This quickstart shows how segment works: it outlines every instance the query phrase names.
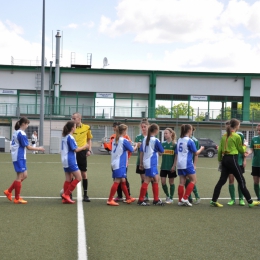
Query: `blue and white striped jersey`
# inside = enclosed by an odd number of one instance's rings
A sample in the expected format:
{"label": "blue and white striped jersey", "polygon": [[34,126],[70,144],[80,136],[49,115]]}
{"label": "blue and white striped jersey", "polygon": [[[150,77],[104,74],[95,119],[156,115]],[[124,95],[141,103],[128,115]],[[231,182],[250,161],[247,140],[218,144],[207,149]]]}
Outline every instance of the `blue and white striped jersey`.
{"label": "blue and white striped jersey", "polygon": [[26,134],[24,131],[19,129],[19,130],[13,132],[12,139],[11,148],[11,152],[12,160],[13,162],[17,161],[21,159],[25,159],[26,161],[26,146],[30,145],[29,144]]}
{"label": "blue and white striped jersey", "polygon": [[127,151],[133,152],[134,150],[129,141],[126,139],[122,137],[120,137],[117,144],[115,142],[115,138],[112,143],[111,158],[111,165],[113,170],[118,170],[122,168],[122,170],[126,168],[127,167],[128,159],[128,155]]}
{"label": "blue and white striped jersey", "polygon": [[162,145],[159,140],[156,137],[152,136],[150,138],[149,144],[150,145],[146,146],[146,141],[147,137],[144,138],[141,145],[140,150],[142,153],[143,151],[143,163],[144,169],[149,169],[153,167],[157,167],[158,163],[158,152],[163,153],[164,151],[164,149]]}
{"label": "blue and white striped jersey", "polygon": [[68,134],[68,135],[62,138],[61,147],[61,158],[62,164],[64,168],[68,168],[70,166],[77,164],[76,159],[76,154],[74,151],[77,147],[76,141],[72,135]]}
{"label": "blue and white striped jersey", "polygon": [[175,152],[178,156],[177,161],[177,168],[180,169],[187,169],[193,167],[193,153],[197,152],[197,150],[194,141],[188,137],[182,137],[184,138],[179,138],[177,144]]}

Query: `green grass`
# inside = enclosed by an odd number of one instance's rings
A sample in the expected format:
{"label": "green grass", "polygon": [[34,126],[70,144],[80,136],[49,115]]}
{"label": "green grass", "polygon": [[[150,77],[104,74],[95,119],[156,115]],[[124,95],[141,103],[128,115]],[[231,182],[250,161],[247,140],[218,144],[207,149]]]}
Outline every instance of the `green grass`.
{"label": "green grass", "polygon": [[[89,196],[92,198],[90,203],[83,203],[87,238],[88,260],[109,259],[209,259],[258,259],[258,230],[256,222],[258,218],[260,207],[253,208],[243,207],[236,205],[232,207],[226,205],[228,200],[220,199],[219,202],[224,204],[224,208],[214,208],[209,206],[210,199],[202,200],[201,204],[190,207],[178,207],[175,199],[173,205],[142,207],[135,204],[128,205],[121,203],[119,207],[108,207],[106,202],[112,182],[110,166],[110,155],[94,155],[88,159]],[[59,155],[34,155],[28,154],[27,164],[28,168],[28,179],[24,181],[21,194],[25,197],[29,197],[27,205],[15,205],[4,197],[0,197],[0,259],[77,259],[77,205],[63,205],[59,196],[59,192],[63,184],[64,176]],[[219,176],[217,158],[212,159],[200,157],[197,172],[199,193],[202,198],[210,198]],[[1,154],[1,187],[2,191],[10,186],[16,175],[11,162],[10,154]],[[135,172],[135,156],[130,159],[128,174],[132,196],[138,197],[140,188],[140,178]],[[248,160],[245,176],[250,193],[255,198],[252,178],[250,174],[251,160]],[[222,199],[229,197],[227,183],[223,188],[221,194]],[[177,177],[175,181],[176,187],[175,196],[177,199],[177,187],[179,181]],[[160,198],[166,198],[160,187]],[[152,197],[151,185],[149,185],[149,196]],[[29,198],[31,197],[53,197],[51,198]]]}

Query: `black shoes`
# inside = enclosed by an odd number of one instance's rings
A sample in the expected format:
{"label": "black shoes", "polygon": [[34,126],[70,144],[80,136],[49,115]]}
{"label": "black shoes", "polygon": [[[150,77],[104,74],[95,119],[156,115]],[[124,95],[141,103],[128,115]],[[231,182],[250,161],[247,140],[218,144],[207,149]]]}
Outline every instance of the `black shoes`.
{"label": "black shoes", "polygon": [[83,201],[87,202],[91,202],[88,196],[84,196],[83,199]]}

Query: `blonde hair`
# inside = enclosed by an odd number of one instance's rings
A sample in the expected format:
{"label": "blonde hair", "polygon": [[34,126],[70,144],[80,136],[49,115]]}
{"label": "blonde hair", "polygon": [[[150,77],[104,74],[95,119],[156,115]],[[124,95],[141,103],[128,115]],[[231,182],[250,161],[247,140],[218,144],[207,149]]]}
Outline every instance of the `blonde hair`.
{"label": "blonde hair", "polygon": [[123,132],[127,130],[128,126],[127,128],[127,125],[123,124],[120,124],[120,125],[116,127],[116,132],[115,143],[118,144],[119,137],[121,136]]}
{"label": "blonde hair", "polygon": [[171,135],[172,139],[172,144],[174,145],[176,142],[176,135],[175,131],[171,128],[166,128],[165,130],[169,131]]}

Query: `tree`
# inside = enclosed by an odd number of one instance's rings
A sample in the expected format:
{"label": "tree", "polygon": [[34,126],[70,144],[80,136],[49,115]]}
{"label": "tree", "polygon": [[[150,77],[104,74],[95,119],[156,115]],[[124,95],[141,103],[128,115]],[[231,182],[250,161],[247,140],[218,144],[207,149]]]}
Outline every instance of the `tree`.
{"label": "tree", "polygon": [[155,110],[155,116],[158,117],[158,115],[170,115],[170,110],[164,106],[162,105],[158,105],[158,106]]}
{"label": "tree", "polygon": [[195,121],[204,121],[205,119],[205,113],[204,112],[200,112],[200,115],[198,116],[196,116]]}
{"label": "tree", "polygon": [[176,105],[171,108],[172,117],[175,118],[179,118],[179,116],[187,116],[191,117],[195,115],[194,110],[193,108],[186,103],[181,103],[177,105]]}

